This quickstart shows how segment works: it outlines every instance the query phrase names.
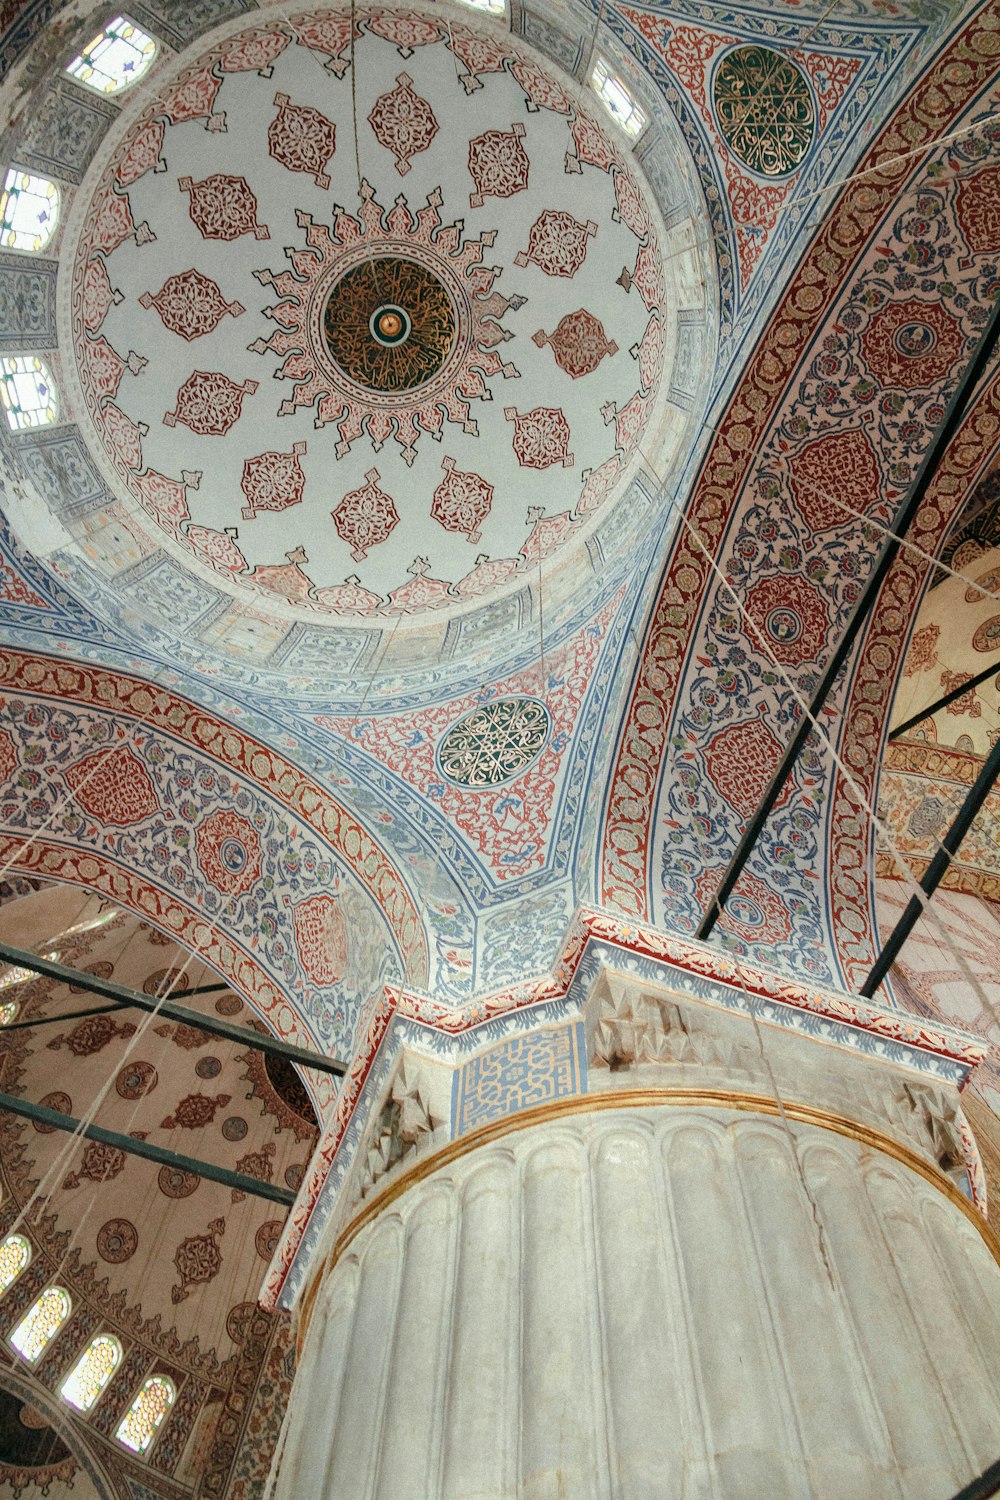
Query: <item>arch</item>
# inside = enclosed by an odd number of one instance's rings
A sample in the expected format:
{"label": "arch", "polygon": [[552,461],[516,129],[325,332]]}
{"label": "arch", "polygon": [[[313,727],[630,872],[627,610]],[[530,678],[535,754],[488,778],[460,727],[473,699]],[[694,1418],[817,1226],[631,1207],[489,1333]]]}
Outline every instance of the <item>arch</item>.
{"label": "arch", "polygon": [[25,1235],[15,1233],[7,1236],[0,1245],[0,1295],[4,1294],[30,1262],[33,1248]]}
{"label": "arch", "polygon": [[22,1357],[32,1363],[36,1362],[65,1323],[72,1309],[72,1300],[65,1288],[55,1285],[45,1289],[9,1336],[10,1342]]}
{"label": "arch", "polygon": [[103,1333],[93,1339],[60,1388],[60,1395],[80,1412],[88,1412],[100,1397],[118,1366],[123,1356],[122,1344],[114,1335]]}
{"label": "arch", "polygon": [[174,1384],[167,1376],[157,1375],[147,1379],[133,1400],[116,1433],[118,1441],[139,1455],[146,1453],[173,1404],[176,1394]]}

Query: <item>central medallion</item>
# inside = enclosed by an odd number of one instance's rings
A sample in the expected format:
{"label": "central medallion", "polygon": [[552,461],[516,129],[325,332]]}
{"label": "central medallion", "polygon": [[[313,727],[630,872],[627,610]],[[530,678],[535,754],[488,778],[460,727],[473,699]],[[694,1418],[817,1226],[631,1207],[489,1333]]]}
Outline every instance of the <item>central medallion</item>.
{"label": "central medallion", "polygon": [[427,267],[398,256],[372,257],[356,265],[341,277],[330,292],[323,315],[323,334],[329,352],[340,369],[353,381],[371,390],[387,393],[407,391],[422,385],[439,373],[455,345],[456,321],[453,304],[442,282]]}

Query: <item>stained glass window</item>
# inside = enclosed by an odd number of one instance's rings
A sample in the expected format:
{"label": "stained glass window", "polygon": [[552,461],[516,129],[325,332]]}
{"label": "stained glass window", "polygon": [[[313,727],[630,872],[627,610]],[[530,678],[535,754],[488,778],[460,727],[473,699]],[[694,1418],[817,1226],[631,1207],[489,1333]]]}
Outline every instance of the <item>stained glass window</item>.
{"label": "stained glass window", "polygon": [[19,1010],[19,1002],[15,1000],[11,1000],[0,1004],[0,1027],[7,1026],[15,1020]]}
{"label": "stained glass window", "polygon": [[9,249],[38,252],[45,247],[55,230],[59,211],[59,193],[54,183],[45,178],[13,168],[8,171],[0,199],[0,245]]}
{"label": "stained glass window", "polygon": [[494,15],[504,15],[506,8],[505,0],[462,0],[462,2],[474,9]]}
{"label": "stained glass window", "polygon": [[[0,977],[0,991],[7,989],[38,977],[34,970],[18,966],[14,966],[7,969]],[[41,956],[50,961],[57,961],[59,956],[57,952],[49,952]],[[0,1024],[7,1024],[4,1020],[0,1019]],[[16,1006],[17,1002],[8,1002]]]}
{"label": "stained glass window", "polygon": [[155,1376],[146,1380],[118,1428],[117,1439],[137,1454],[145,1454],[174,1401],[175,1391],[172,1382],[164,1376]]}
{"label": "stained glass window", "polygon": [[19,1234],[11,1234],[0,1245],[0,1294],[6,1291],[29,1263],[31,1256],[31,1246],[26,1237]]}
{"label": "stained glass window", "polygon": [[626,86],[610,69],[604,59],[598,58],[591,74],[591,84],[612,116],[625,132],[632,137],[638,136],[646,124],[646,115],[636,104]]}
{"label": "stained glass window", "polygon": [[52,1339],[56,1335],[71,1311],[71,1300],[68,1293],[62,1288],[55,1286],[46,1289],[10,1335],[10,1341],[23,1357],[32,1362],[37,1360]]}
{"label": "stained glass window", "polygon": [[85,1352],[61,1387],[61,1394],[68,1402],[82,1412],[88,1412],[105,1388],[121,1360],[123,1350],[117,1338],[107,1334],[102,1334],[92,1340]]}
{"label": "stained glass window", "polygon": [[155,41],[124,16],[118,16],[107,25],[69,65],[66,70],[71,76],[102,94],[108,95],[120,92],[135,83],[152,61],[156,50]]}
{"label": "stained glass window", "polygon": [[0,395],[10,427],[16,431],[48,425],[55,421],[57,412],[55,388],[48,370],[41,360],[32,356],[13,356],[0,358]]}

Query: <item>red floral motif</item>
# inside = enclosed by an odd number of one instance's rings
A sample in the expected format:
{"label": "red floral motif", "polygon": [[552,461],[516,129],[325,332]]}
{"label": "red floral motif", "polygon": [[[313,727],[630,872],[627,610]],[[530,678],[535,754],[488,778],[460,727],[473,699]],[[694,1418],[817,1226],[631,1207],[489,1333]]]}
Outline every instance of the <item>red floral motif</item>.
{"label": "red floral motif", "polygon": [[409,56],[416,47],[435,43],[441,39],[441,30],[438,24],[420,16],[409,14],[394,14],[390,12],[375,15],[368,23],[368,31],[395,44],[403,57]]}
{"label": "red floral motif", "polygon": [[206,1234],[185,1238],[176,1249],[174,1261],[180,1281],[171,1288],[171,1300],[175,1305],[188,1298],[190,1286],[208,1283],[215,1278],[222,1266],[222,1253],[217,1240],[225,1230],[225,1219],[219,1218],[210,1222]]}
{"label": "red floral motif", "polygon": [[306,443],[297,441],[289,454],[270,451],[244,461],[241,485],[247,504],[242,511],[243,519],[253,519],[261,511],[280,512],[302,501],[305,482],[305,476],[299,458],[306,453]]}
{"label": "red floral motif", "polygon": [[664,347],[664,329],[659,317],[654,313],[650,318],[641,341],[629,351],[639,364],[641,388],[646,392],[651,393],[657,384],[661,375]]}
{"label": "red floral motif", "polygon": [[129,747],[120,745],[110,749],[94,751],[65,770],[65,779],[80,806],[91,816],[103,824],[118,827],[132,826],[160,811],[154,788],[146,769]]}
{"label": "red floral motif", "polygon": [[133,220],[128,197],[111,191],[103,198],[92,238],[93,247],[109,255],[127,239],[134,237],[137,245],[149,243],[155,238],[147,222],[136,226]]}
{"label": "red floral motif", "polygon": [[619,409],[613,401],[605,403],[600,410],[606,424],[614,423],[616,431],[616,448],[623,457],[628,458],[636,448],[647,421],[649,409],[649,399],[636,392],[624,406]]}
{"label": "red floral motif", "polygon": [[[725,727],[711,738],[704,752],[706,770],[709,778],[724,800],[743,817],[749,817],[758,806],[782,754],[782,746],[760,718]],[[787,781],[775,805],[781,807],[791,794],[791,783]]]}
{"label": "red floral motif", "polygon": [[188,488],[199,489],[201,472],[181,470],[181,481],[171,479],[154,470],[147,469],[144,473],[135,477],[134,487],[144,509],[167,531],[176,534],[179,524],[188,519],[190,515],[186,492]]}
{"label": "red floral motif", "polygon": [[219,61],[221,71],[231,73],[258,71],[262,77],[271,77],[273,63],[289,45],[291,38],[282,30],[258,30],[240,33],[237,37],[225,43]]}
{"label": "red floral motif", "polygon": [[471,32],[457,22],[450,24],[448,45],[454,56],[465,65],[467,72],[460,77],[465,90],[468,95],[483,86],[479,74],[502,72],[508,54],[498,39]]}
{"label": "red floral motif", "polygon": [[228,528],[223,532],[196,524],[188,524],[184,530],[184,539],[197,557],[218,571],[233,574],[244,573],[247,568],[246,560],[234,540],[235,528]]}
{"label": "red floral motif", "polygon": [[247,233],[253,233],[257,240],[269,239],[269,229],[257,222],[258,205],[256,198],[244,177],[215,173],[197,183],[189,176],[180,177],[178,188],[189,195],[189,215],[204,238],[231,241]]}
{"label": "red floral motif", "polygon": [[[740,877],[735,890],[729,898],[719,922],[721,927],[755,944],[787,942],[791,932],[791,919],[787,909],[779,896],[754,875],[744,872]],[[724,867],[719,866],[702,872],[696,882],[697,898],[703,910],[707,912],[724,873]]]}
{"label": "red floral motif", "polygon": [[85,327],[92,333],[99,328],[112,305],[118,305],[123,299],[122,291],[112,288],[103,259],[93,259],[88,264],[84,275],[83,290],[83,319]]}
{"label": "red floral motif", "polygon": [[303,968],[314,983],[321,986],[333,985],[342,979],[347,969],[348,955],[347,928],[337,897],[320,893],[294,905],[292,911],[296,945]]}
{"label": "red floral motif", "polygon": [[64,1045],[75,1057],[85,1057],[93,1055],[100,1051],[109,1043],[118,1038],[129,1038],[135,1034],[136,1026],[130,1022],[119,1026],[111,1016],[103,1015],[88,1018],[82,1021],[68,1034],[60,1033],[46,1044],[50,1050],[61,1050]]}
{"label": "red floral motif", "polygon": [[96,401],[101,405],[106,399],[115,398],[126,364],[102,335],[95,339],[85,341],[82,352],[83,375],[85,384]]}
{"label": "red floral motif", "polygon": [[489,130],[469,142],[468,165],[476,189],[470,196],[470,207],[481,207],[486,196],[507,198],[527,188],[530,163],[523,146],[524,127],[520,122],[513,124],[510,131]]}
{"label": "red floral motif", "polygon": [[963,348],[964,340],[959,321],[939,302],[931,303],[912,298],[903,302],[890,304],[877,313],[861,336],[862,354],[873,377],[883,386],[904,388],[908,390],[935,385],[950,371]]}
{"label": "red floral motif", "polygon": [[136,424],[119,409],[113,402],[109,402],[102,411],[105,438],[120,468],[129,470],[141,467],[143,462],[141,440],[148,430],[144,423]]}
{"label": "red floral motif", "polygon": [[597,233],[597,225],[594,221],[580,222],[566,211],[546,210],[538,218],[529,232],[528,248],[515,254],[514,263],[522,268],[532,262],[548,275],[570,278],[576,274],[585,259],[589,240]]}
{"label": "red floral motif", "polygon": [[533,335],[533,342],[540,348],[550,346],[559,367],[572,378],[577,379],[596,370],[606,355],[612,356],[618,352],[617,343],[607,340],[601,322],[585,309],[563,316],[552,335],[540,330]]}
{"label": "red floral motif", "polygon": [[369,548],[386,540],[399,521],[399,516],[393,500],[380,487],[378,470],[373,468],[365,474],[366,484],[345,495],[331,515],[338,534],[352,549],[352,558],[359,561],[365,557]]}
{"label": "red floral motif", "polygon": [[288,95],[278,92],[273,99],[280,112],[271,123],[268,132],[269,155],[290,170],[311,175],[319,188],[327,189],[331,185],[327,168],[335,150],[336,126],[318,111],[310,107],[292,104]]}
{"label": "red floral motif", "polygon": [[160,108],[165,118],[173,125],[200,118],[211,117],[221,80],[206,67],[198,69],[168,86],[161,97]]}
{"label": "red floral motif", "polygon": [[595,166],[607,172],[614,165],[619,163],[619,158],[605,132],[599,128],[589,115],[578,113],[571,126],[571,133],[575,150],[566,153],[565,169],[568,173],[581,171],[584,164]]}
{"label": "red floral motif", "polygon": [[557,463],[570,468],[574,461],[572,453],[568,451],[570,436],[569,425],[561,409],[539,407],[522,414],[510,406],[504,410],[505,419],[514,423],[513,449],[521,467],[543,469]]}
{"label": "red floral motif", "polygon": [[853,519],[851,512],[863,514],[881,488],[881,475],[871,442],[863,431],[856,429],[845,433],[831,434],[806,444],[789,462],[792,488],[798,508],[806,524],[814,534],[847,524]]}
{"label": "red floral motif", "polygon": [[287,563],[276,565],[256,565],[250,575],[250,580],[255,587],[293,602],[308,601],[310,597],[311,581],[300,565],[309,562],[305,550],[300,547],[286,553]]}
{"label": "red floral motif", "polygon": [[399,175],[405,175],[410,169],[412,155],[427,150],[440,129],[430,103],[412,91],[412,78],[404,72],[398,75],[396,89],[380,96],[367,118],[379,143],[394,155]]}
{"label": "red floral motif", "polygon": [[165,126],[163,119],[148,122],[130,136],[124,151],[116,164],[116,175],[119,184],[124,190],[150,170],[157,172],[163,171],[165,166],[160,157],[164,139]]}
{"label": "red floral motif", "polygon": [[649,218],[641,199],[637,185],[631,174],[620,168],[614,172],[614,181],[617,204],[616,217],[624,223],[640,241],[644,238],[649,228]]}
{"label": "red floral motif", "polygon": [[173,428],[179,420],[196,433],[216,436],[225,435],[241,416],[243,397],[256,393],[258,383],[250,379],[238,384],[219,372],[194,371],[178,392],[175,409],[163,416],[164,425]]}
{"label": "red floral motif", "polygon": [[745,603],[747,614],[756,630],[756,640],[765,652],[784,666],[797,667],[816,659],[823,647],[830,624],[829,612],[816,587],[800,575],[776,575],[762,580],[748,591]]}
{"label": "red floral motif", "polygon": [[614,488],[622,474],[621,459],[615,454],[596,470],[584,470],[583,475],[585,484],[576,508],[578,516],[586,514],[599,508]]}
{"label": "red floral motif", "polygon": [[164,1118],[160,1123],[162,1129],[199,1129],[213,1122],[215,1116],[219,1109],[228,1106],[231,1101],[231,1095],[221,1094],[214,1098],[200,1093],[186,1096],[181,1100],[172,1114]]}
{"label": "red floral motif", "polygon": [[261,868],[261,854],[259,837],[253,826],[247,819],[228,809],[216,809],[197,828],[195,838],[198,863],[203,873],[213,886],[224,895],[233,897],[245,895],[259,879]]}
{"label": "red floral motif", "polygon": [[[153,1028],[157,1035],[171,1040],[183,1050],[196,1050],[209,1044],[212,1040],[212,1036],[199,1028],[185,1023],[169,1023]],[[187,987],[187,983],[176,982],[163,988],[162,993],[168,996],[176,989],[183,989]]]}
{"label": "red floral motif", "polygon": [[0,730],[0,783],[6,782],[16,771],[18,764],[18,755],[11,735],[6,730]]}
{"label": "red floral motif", "polygon": [[940,626],[932,624],[916,631],[912,637],[905,661],[904,676],[909,677],[937,663],[937,645],[940,635]]}
{"label": "red floral motif", "polygon": [[568,116],[574,108],[569,96],[548,73],[543,71],[535,62],[523,59],[512,61],[510,71],[528,98],[528,110],[534,112],[541,108]]}
{"label": "red floral motif", "polygon": [[458,471],[454,458],[446,457],[441,465],[445,476],[434,491],[430,515],[447,530],[464,533],[471,543],[479,540],[480,528],[491,509],[493,486],[476,473]]}
{"label": "red floral motif", "polygon": [[8,602],[27,605],[38,609],[49,610],[49,605],[29,587],[15,569],[0,560],[0,600]]}
{"label": "red floral motif", "polygon": [[477,560],[471,572],[455,585],[455,593],[463,598],[480,597],[491,592],[502,585],[516,570],[518,564],[513,558],[491,561],[486,555],[481,555]]}
{"label": "red floral motif", "polygon": [[228,303],[214,280],[192,268],[168,278],[161,289],[155,296],[146,290],[139,298],[139,304],[146,309],[155,307],[165,327],[189,341],[214,331],[223,317],[228,314],[236,318],[246,311],[239,302]]}
{"label": "red floral motif", "polygon": [[993,165],[985,168],[969,178],[958,178],[956,185],[956,211],[966,242],[973,253],[996,253],[1000,248],[1000,166]]}
{"label": "red floral motif", "polygon": [[[337,457],[343,457],[364,433],[377,452],[389,437],[399,444],[405,462],[413,463],[420,434],[439,438],[446,421],[456,423],[473,436],[479,431],[470,411],[471,401],[489,399],[488,378],[498,374],[512,378],[518,371],[497,350],[510,335],[501,322],[510,305],[521,306],[521,297],[506,298],[492,289],[500,268],[484,264],[484,252],[493,243],[491,233],[478,240],[464,237],[460,223],[443,226],[440,214],[441,194],[435,189],[421,209],[413,212],[401,195],[390,209],[382,208],[367,182],[362,184],[362,205],[357,217],[338,210],[331,227],[315,223],[306,212],[297,214],[309,250],[293,252],[294,270],[257,273],[261,283],[275,287],[278,301],[264,313],[279,326],[269,339],[250,346],[259,354],[269,350],[285,360],[276,375],[294,384],[291,396],[279,406],[279,415],[287,415],[302,407],[316,407],[315,427],[335,423],[338,432]],[[432,265],[440,255],[440,272],[455,285],[468,331],[440,374],[408,392],[368,393],[361,400],[354,382],[339,379],[335,366],[314,349],[317,302],[324,307],[331,285],[343,263],[356,264],[358,238],[364,237],[376,253],[384,247],[393,255],[412,245],[415,260]]]}
{"label": "red floral motif", "polygon": [[546,518],[541,507],[533,506],[528,508],[526,522],[533,527],[519,553],[526,563],[542,561],[560,547],[578,523],[568,512]]}
{"label": "red floral motif", "polygon": [[417,556],[407,570],[410,576],[407,582],[389,592],[388,603],[385,610],[387,614],[407,614],[420,610],[441,607],[453,601],[451,587],[446,581],[430,577],[430,563],[427,557]]}
{"label": "red floral motif", "polygon": [[[297,16],[295,28],[297,44],[308,48],[314,52],[327,54],[326,69],[341,78],[350,66],[350,60],[346,53],[351,41],[351,23],[348,14],[336,12],[322,12],[303,17]],[[354,36],[360,35],[360,29],[355,25]]]}

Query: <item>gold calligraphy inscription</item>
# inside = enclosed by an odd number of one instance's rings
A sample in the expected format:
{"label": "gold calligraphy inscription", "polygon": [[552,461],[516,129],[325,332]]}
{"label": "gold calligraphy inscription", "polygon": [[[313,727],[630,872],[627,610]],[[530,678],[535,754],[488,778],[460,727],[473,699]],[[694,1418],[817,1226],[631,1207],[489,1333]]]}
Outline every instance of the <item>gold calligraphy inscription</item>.
{"label": "gold calligraphy inscription", "polygon": [[816,120],[812,92],[802,70],[788,58],[771,49],[748,44],[734,49],[720,62],[714,82],[714,104],[721,134],[732,151],[755,173],[768,177],[783,176],[800,165],[812,145]]}
{"label": "gold calligraphy inscription", "polygon": [[441,282],[427,269],[403,258],[383,257],[363,262],[346,273],[331,291],[324,313],[323,329],[327,347],[335,362],[350,378],[368,389],[390,393],[409,390],[426,382],[441,370],[452,348],[456,331],[455,314],[448,294]]}

